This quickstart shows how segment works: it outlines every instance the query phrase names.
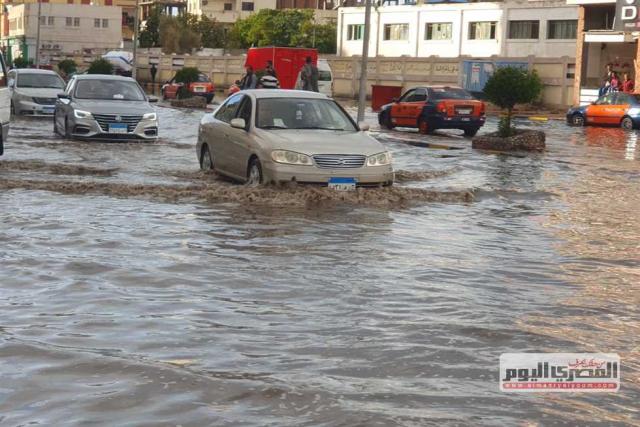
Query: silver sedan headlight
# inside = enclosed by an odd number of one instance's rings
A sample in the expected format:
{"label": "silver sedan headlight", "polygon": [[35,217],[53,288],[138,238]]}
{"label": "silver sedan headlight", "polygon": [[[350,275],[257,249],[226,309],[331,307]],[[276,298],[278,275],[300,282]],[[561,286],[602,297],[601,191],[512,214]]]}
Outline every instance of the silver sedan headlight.
{"label": "silver sedan headlight", "polygon": [[286,150],[275,150],[271,152],[271,157],[274,162],[285,164],[298,165],[313,165],[310,156],[304,154]]}
{"label": "silver sedan headlight", "polygon": [[76,110],[78,109],[74,110],[74,115],[75,117],[80,119],[91,118],[92,116],[93,115],[89,112],[81,110]]}
{"label": "silver sedan headlight", "polygon": [[391,152],[383,152],[367,157],[367,163],[366,161],[367,166],[383,166],[391,164],[392,160]]}
{"label": "silver sedan headlight", "polygon": [[156,120],[157,118],[157,114],[154,112],[150,113],[147,113],[143,115],[142,119],[145,120]]}

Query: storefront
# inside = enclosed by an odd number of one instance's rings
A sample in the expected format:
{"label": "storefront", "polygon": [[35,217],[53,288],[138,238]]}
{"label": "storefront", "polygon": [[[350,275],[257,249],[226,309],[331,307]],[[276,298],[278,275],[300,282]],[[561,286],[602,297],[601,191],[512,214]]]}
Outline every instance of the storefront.
{"label": "storefront", "polygon": [[595,100],[598,94],[598,90],[603,84],[607,64],[612,64],[614,70],[621,77],[623,73],[628,73],[634,81],[640,74],[639,50],[640,26],[640,0],[568,0],[566,4],[579,5],[579,12],[577,32],[576,70],[574,88],[574,104],[586,104]]}

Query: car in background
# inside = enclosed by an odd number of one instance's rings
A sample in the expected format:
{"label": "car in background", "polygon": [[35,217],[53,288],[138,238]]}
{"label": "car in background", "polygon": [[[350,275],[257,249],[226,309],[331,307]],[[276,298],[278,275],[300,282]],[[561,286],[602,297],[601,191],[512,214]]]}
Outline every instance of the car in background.
{"label": "car in background", "polygon": [[464,131],[465,136],[474,136],[485,123],[486,108],[484,102],[476,99],[468,92],[461,88],[446,86],[430,86],[413,88],[404,93],[399,99],[390,104],[384,105],[378,115],[379,124],[388,129],[392,129],[396,127],[410,127],[417,128],[421,134],[428,134],[438,129],[459,129]]}
{"label": "car in background", "polygon": [[4,151],[4,144],[7,139],[9,131],[11,114],[10,115],[11,95],[8,83],[8,72],[4,57],[4,56],[0,51],[0,155],[2,155]]}
{"label": "car in background", "polygon": [[41,69],[15,69],[8,72],[9,82],[9,87],[12,93],[11,100],[11,108],[14,115],[43,116],[53,116],[58,94],[64,90],[65,84],[64,80],[54,71]]}
{"label": "car in background", "polygon": [[[205,97],[207,103],[211,103],[215,94],[215,86],[209,77],[203,73],[199,73],[197,81],[188,84],[186,88],[191,95]],[[171,80],[167,82],[161,87],[161,91],[163,99],[174,99],[178,97],[178,92],[185,84],[175,82],[175,75]]]}
{"label": "car in background", "polygon": [[54,132],[67,138],[107,139],[116,140],[155,140],[158,135],[158,125],[157,114],[149,102],[157,102],[156,98],[148,97],[136,81],[128,77],[109,75],[94,75],[86,74],[73,76],[68,83],[64,93],[59,95],[54,114]]}
{"label": "car in background", "polygon": [[325,95],[314,92],[272,89],[244,90],[231,96],[212,114],[205,114],[200,125],[196,150],[201,169],[214,171],[250,185],[257,185],[265,183],[312,183],[324,185],[340,190],[351,190],[359,186],[374,186],[391,185],[394,180],[391,155],[382,144],[364,132],[369,127],[365,125],[358,126],[339,104]]}
{"label": "car in background", "polygon": [[568,110],[566,117],[568,124],[574,126],[596,125],[613,126],[618,126],[628,130],[640,127],[640,95],[617,92],[611,92],[600,97],[592,103],[587,105],[572,108]]}

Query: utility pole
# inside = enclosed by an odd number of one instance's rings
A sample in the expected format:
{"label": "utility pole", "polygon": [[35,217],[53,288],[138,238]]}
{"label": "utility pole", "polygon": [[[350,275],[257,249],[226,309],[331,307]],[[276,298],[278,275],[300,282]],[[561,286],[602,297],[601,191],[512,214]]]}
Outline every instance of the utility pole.
{"label": "utility pole", "polygon": [[41,0],[38,0],[37,17],[37,30],[36,35],[35,58],[35,68],[39,68],[40,64],[40,41],[41,19]]}
{"label": "utility pole", "polygon": [[133,61],[132,76],[134,80],[136,80],[137,74],[137,49],[139,34],[139,0],[136,0],[134,23],[133,47]]}
{"label": "utility pole", "polygon": [[361,73],[360,74],[359,97],[357,119],[358,123],[364,120],[364,114],[366,101],[367,81],[367,73],[369,49],[370,30],[371,8],[371,4],[373,0],[366,0],[365,15],[362,56],[360,68]]}

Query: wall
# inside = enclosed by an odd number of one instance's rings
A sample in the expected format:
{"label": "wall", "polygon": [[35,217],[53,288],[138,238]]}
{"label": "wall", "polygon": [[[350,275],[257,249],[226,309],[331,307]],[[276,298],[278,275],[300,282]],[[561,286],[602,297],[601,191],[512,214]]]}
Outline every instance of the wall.
{"label": "wall", "polygon": [[[372,9],[371,27],[371,36],[369,48],[370,56],[407,56],[422,57],[434,55],[452,58],[462,55],[468,55],[476,57],[488,57],[493,55],[510,56],[524,56],[532,54],[553,57],[575,55],[576,40],[546,40],[546,24],[549,19],[577,19],[578,8],[574,6],[566,6],[563,0],[529,1],[512,0],[504,2],[496,2],[428,4],[417,6],[385,6]],[[364,7],[340,7],[338,14],[338,53],[342,56],[360,55],[362,51],[362,40],[347,40],[347,29],[349,24],[364,24]],[[508,21],[521,19],[540,20],[540,38],[536,40],[508,40]],[[496,40],[469,40],[469,24],[476,21],[497,21]],[[425,40],[425,31],[426,23],[452,22],[452,39],[444,41]],[[384,23],[409,23],[409,38],[405,41],[382,41]]]}

